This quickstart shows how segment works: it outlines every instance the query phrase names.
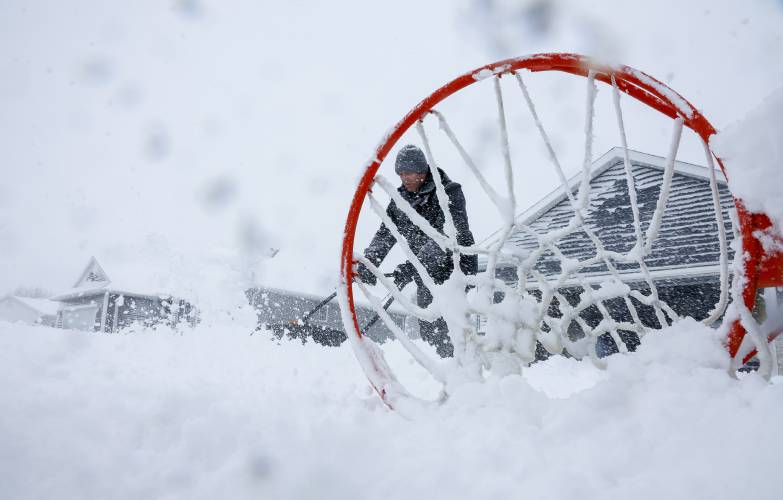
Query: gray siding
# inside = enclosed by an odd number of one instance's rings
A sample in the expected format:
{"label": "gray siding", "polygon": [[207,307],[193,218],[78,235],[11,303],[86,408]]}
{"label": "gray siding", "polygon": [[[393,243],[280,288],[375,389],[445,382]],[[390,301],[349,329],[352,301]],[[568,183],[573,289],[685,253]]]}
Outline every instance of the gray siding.
{"label": "gray siding", "polygon": [[[320,302],[320,298],[308,297],[288,291],[265,288],[253,288],[246,292],[250,303],[257,312],[259,324],[274,329],[290,329],[291,322],[300,319]],[[344,339],[344,329],[339,306],[335,298],[308,319],[308,324],[316,327],[337,333]],[[392,333],[380,319],[364,334],[377,341],[384,341],[393,337]],[[366,325],[375,315],[375,311],[367,307],[356,307],[360,327]],[[405,316],[397,313],[390,313],[393,320],[400,328],[405,329]]]}
{"label": "gray siding", "polygon": [[[108,317],[106,323],[106,331],[117,331],[134,325],[148,327],[153,327],[163,324],[173,327],[184,324],[195,326],[198,320],[197,310],[194,306],[185,300],[174,298],[166,298],[143,296],[132,296],[116,294],[111,294],[109,298]],[[116,322],[114,317],[115,305],[117,313]]]}
{"label": "gray siding", "polygon": [[[654,242],[651,254],[644,260],[654,275],[668,269],[699,266],[718,266],[720,256],[717,224],[714,214],[712,197],[709,181],[675,172],[672,181],[669,199],[658,236]],[[623,163],[619,160],[591,181],[590,207],[586,224],[593,229],[607,250],[626,253],[636,244],[633,219]],[[643,233],[648,228],[657,203],[663,177],[662,169],[636,163],[632,164]],[[565,227],[573,215],[569,201],[565,199],[527,224],[537,233],[544,234],[553,229]],[[566,257],[582,260],[595,256],[596,248],[582,229],[560,240],[556,246]],[[532,235],[517,231],[509,240],[505,249],[513,253],[537,248],[538,244]],[[734,239],[728,211],[734,206],[731,194],[724,184],[718,184],[728,242]],[[546,251],[535,268],[546,276],[556,276],[561,272],[560,262],[551,251]],[[603,274],[608,272],[604,263],[584,269],[583,273]],[[638,271],[638,265],[617,263],[618,270],[628,272]],[[508,281],[517,281],[510,268],[501,273]]]}
{"label": "gray siding", "polygon": [[[110,292],[108,301],[107,314],[104,328],[104,332],[115,332],[131,326],[154,327],[161,324],[175,326],[185,322],[191,326],[195,325],[198,320],[197,308],[185,300],[159,297],[121,294],[114,292]],[[72,298],[59,301],[65,306],[75,306],[93,304],[98,308],[94,325],[92,330],[100,332],[101,320],[103,313],[104,293]],[[56,324],[60,327],[68,327],[63,321],[62,312]]]}

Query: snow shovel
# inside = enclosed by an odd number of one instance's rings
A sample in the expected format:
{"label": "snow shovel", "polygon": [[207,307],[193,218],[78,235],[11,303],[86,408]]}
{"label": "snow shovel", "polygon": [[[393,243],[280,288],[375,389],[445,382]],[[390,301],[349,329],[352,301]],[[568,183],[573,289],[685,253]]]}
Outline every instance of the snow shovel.
{"label": "snow shovel", "polygon": [[[323,345],[334,346],[338,346],[348,338],[343,330],[310,324],[308,320],[317,312],[336,297],[337,291],[335,291],[316,305],[314,308],[307,312],[300,318],[291,320],[286,324],[269,325],[277,337],[281,337],[285,334],[293,338],[299,338],[305,343],[306,337],[309,336],[316,342]],[[380,314],[375,313],[372,318],[359,330],[363,336],[380,318]],[[388,308],[394,300],[393,294],[388,294],[383,306],[384,311]],[[394,273],[387,273],[386,276],[392,276]]]}

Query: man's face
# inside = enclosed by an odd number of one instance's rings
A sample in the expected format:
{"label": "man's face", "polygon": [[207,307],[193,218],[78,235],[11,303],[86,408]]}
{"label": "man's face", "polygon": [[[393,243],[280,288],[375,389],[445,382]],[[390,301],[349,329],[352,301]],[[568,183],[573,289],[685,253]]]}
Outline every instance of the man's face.
{"label": "man's face", "polygon": [[419,190],[425,181],[427,174],[425,173],[403,172],[399,174],[403,185],[407,191],[411,192],[415,192]]}

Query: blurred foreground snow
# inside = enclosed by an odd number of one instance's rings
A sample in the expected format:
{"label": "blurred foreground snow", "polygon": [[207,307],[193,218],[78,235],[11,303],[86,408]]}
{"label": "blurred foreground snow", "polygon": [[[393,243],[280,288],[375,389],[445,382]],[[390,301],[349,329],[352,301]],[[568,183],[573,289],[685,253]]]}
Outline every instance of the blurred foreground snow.
{"label": "blurred foreground snow", "polygon": [[[0,323],[0,480],[4,498],[508,498],[735,498],[748,495],[756,499],[778,498],[779,449],[783,439],[783,383],[778,379],[769,384],[752,373],[737,381],[727,375],[728,360],[714,331],[688,321],[649,337],[637,354],[610,357],[607,371],[598,371],[589,364],[561,358],[538,364],[519,375],[461,388],[443,407],[409,420],[385,409],[369,388],[347,344],[338,349],[285,341],[278,344],[261,335],[249,336],[242,328],[203,325],[183,335],[165,331],[104,335]],[[390,358],[414,369],[398,345],[387,345]]]}

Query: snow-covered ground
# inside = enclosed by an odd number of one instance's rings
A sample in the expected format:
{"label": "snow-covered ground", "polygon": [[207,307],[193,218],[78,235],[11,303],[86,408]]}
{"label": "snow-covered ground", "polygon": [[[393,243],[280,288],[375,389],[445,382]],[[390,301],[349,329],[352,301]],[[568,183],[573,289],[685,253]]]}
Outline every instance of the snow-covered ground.
{"label": "snow-covered ground", "polygon": [[[141,1],[120,4],[83,0],[64,3],[31,1],[0,4],[0,295],[24,284],[59,291],[69,286],[91,254],[126,260],[124,271],[163,267],[168,280],[194,295],[204,319],[195,330],[130,332],[109,335],[0,323],[0,499],[418,498],[659,499],[782,498],[780,457],[783,450],[783,380],[728,376],[729,361],[715,331],[689,321],[648,337],[638,353],[610,357],[607,370],[560,357],[531,367],[521,374],[460,387],[444,405],[408,416],[388,410],[371,390],[348,345],[333,349],[251,335],[256,319],[245,305],[244,289],[252,285],[277,286],[326,295],[335,285],[342,226],[356,176],[385,130],[430,91],[460,73],[493,60],[549,50],[581,52],[627,63],[660,78],[692,101],[724,134],[714,143],[739,182],[731,186],[755,209],[764,209],[783,228],[780,189],[783,46],[781,2],[766,0],[740,5],[729,0],[663,1],[653,7],[617,0],[591,4],[569,0],[341,2]],[[401,381],[427,394],[433,385],[396,343],[383,346]],[[567,107],[549,116],[557,147],[582,146],[578,135],[557,128],[582,124]],[[562,87],[553,87],[542,104],[559,103]],[[468,137],[472,151],[488,141],[479,132]],[[482,211],[466,182],[474,222]],[[496,225],[475,225],[478,239],[498,229]],[[518,183],[535,184],[536,173],[524,172]],[[270,262],[271,246],[281,252]]]}
{"label": "snow-covered ground", "polygon": [[[386,409],[370,390],[347,344],[338,349],[286,341],[278,343],[238,327],[200,327],[182,334],[166,331],[106,335],[0,323],[0,497],[9,499],[162,498],[172,499],[225,498],[540,498],[575,499],[780,498],[780,457],[783,432],[783,380],[769,384],[753,374],[736,380],[727,375],[728,361],[714,331],[688,321],[661,334],[652,335],[637,354],[610,357],[607,370],[600,371],[585,363],[559,358],[528,368],[523,374],[459,389],[444,406],[408,419]],[[386,347],[401,366],[412,366],[396,346]]]}

